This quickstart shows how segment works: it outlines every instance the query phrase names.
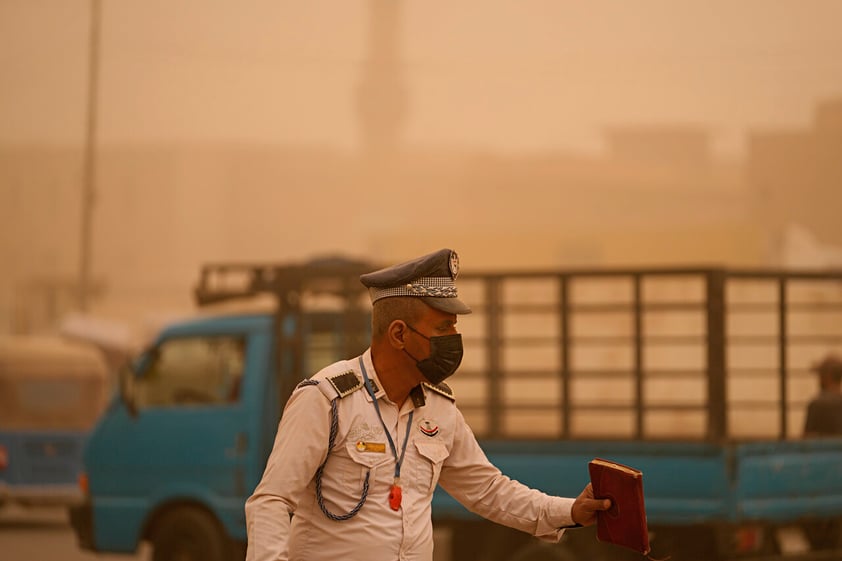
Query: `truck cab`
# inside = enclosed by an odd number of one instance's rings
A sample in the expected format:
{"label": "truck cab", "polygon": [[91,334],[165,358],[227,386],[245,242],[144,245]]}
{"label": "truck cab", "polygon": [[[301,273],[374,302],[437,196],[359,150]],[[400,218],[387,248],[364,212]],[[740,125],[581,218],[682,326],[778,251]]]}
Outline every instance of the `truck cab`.
{"label": "truck cab", "polygon": [[76,481],[82,468],[82,454],[85,441],[105,405],[109,384],[109,373],[104,357],[94,346],[57,337],[15,336],[0,338],[0,505],[7,502],[25,505],[71,505],[84,499]]}
{"label": "truck cab", "polygon": [[[71,509],[71,520],[81,547],[95,551],[133,553],[143,540],[151,543],[154,560],[180,559],[209,561],[242,558],[247,537],[243,505],[262,475],[286,397],[302,378],[331,362],[364,350],[370,329],[367,313],[360,307],[349,308],[340,304],[359,301],[360,288],[344,294],[346,275],[359,276],[360,266],[329,262],[323,281],[335,281],[311,291],[296,280],[318,278],[318,264],[303,272],[300,267],[286,267],[264,277],[291,281],[280,302],[269,311],[255,312],[209,311],[164,327],[147,349],[125,365],[120,375],[120,388],[92,433],[85,451],[86,502]],[[200,287],[198,293],[217,303],[243,295]],[[308,302],[306,312],[299,306],[314,296],[328,301]],[[255,289],[253,281],[243,292]]]}

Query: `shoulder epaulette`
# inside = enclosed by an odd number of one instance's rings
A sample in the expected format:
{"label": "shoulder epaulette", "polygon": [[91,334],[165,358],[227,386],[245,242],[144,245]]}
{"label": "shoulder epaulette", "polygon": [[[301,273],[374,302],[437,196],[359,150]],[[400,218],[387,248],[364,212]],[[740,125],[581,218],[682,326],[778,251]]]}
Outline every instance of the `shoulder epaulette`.
{"label": "shoulder epaulette", "polygon": [[423,386],[432,391],[439,394],[444,396],[452,401],[455,401],[455,397],[451,388],[446,384],[442,382],[436,385],[433,385],[423,381]]}
{"label": "shoulder epaulette", "polygon": [[[352,369],[346,372],[341,374],[326,377],[326,380],[335,391],[339,398],[343,398],[362,388],[363,384],[362,381]],[[323,394],[327,388],[322,390]]]}

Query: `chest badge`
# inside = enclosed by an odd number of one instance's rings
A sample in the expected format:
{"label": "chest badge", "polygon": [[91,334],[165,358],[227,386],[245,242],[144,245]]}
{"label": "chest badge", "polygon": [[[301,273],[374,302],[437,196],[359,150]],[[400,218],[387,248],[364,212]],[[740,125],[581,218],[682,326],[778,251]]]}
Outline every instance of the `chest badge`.
{"label": "chest badge", "polygon": [[358,441],[355,446],[358,451],[362,452],[385,453],[386,450],[385,443],[381,443],[362,441]]}
{"label": "chest badge", "polygon": [[439,429],[438,425],[431,421],[427,419],[422,419],[419,423],[418,427],[422,434],[429,437],[434,437],[439,433]]}

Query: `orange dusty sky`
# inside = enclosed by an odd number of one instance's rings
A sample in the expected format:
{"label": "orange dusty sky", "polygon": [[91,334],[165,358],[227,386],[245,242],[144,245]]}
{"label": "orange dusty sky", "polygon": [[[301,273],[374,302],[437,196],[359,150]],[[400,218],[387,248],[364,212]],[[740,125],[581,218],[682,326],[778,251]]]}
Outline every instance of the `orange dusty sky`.
{"label": "orange dusty sky", "polygon": [[[599,151],[606,126],[646,124],[699,124],[710,128],[716,150],[740,155],[748,128],[807,127],[816,101],[842,94],[842,3],[834,0],[637,0],[633,2],[546,0],[462,0],[450,3],[413,0],[399,3],[397,53],[408,105],[403,139],[414,145],[475,147],[504,152],[563,150]],[[99,121],[100,143],[197,142],[322,145],[351,150],[357,146],[356,94],[366,55],[368,16],[374,1],[103,0]],[[82,144],[84,136],[88,3],[60,0],[2,0],[0,8],[0,143]]]}

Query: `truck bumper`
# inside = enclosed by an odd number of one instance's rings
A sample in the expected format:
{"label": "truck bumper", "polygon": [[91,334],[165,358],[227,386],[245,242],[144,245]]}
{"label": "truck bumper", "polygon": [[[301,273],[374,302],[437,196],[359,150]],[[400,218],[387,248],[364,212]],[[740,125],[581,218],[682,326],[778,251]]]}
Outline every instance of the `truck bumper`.
{"label": "truck bumper", "polygon": [[29,506],[73,506],[83,502],[83,496],[76,485],[66,485],[62,484],[52,485],[24,485],[18,484],[12,485],[0,480],[0,503],[8,502]]}
{"label": "truck bumper", "polygon": [[76,536],[79,547],[86,550],[95,551],[93,524],[93,511],[90,502],[86,501],[84,503],[70,507],[69,512],[70,522]]}

